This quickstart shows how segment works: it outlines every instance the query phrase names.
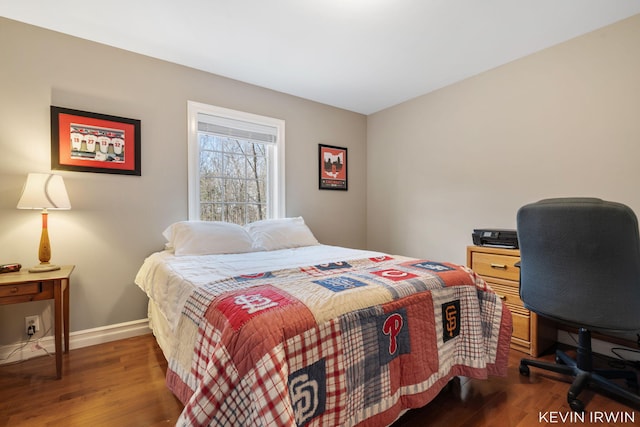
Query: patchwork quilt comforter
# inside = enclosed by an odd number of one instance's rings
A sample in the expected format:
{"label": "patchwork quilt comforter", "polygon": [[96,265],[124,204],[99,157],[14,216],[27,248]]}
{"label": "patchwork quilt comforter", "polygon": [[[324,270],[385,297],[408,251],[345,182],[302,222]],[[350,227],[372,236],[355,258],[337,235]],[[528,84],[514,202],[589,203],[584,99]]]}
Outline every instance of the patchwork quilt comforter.
{"label": "patchwork quilt comforter", "polygon": [[485,282],[465,266],[392,256],[381,256],[243,275],[217,280],[194,290],[186,301],[175,330],[182,342],[172,350],[166,384],[185,405],[177,425],[209,426],[380,426],[389,425],[407,409],[426,405],[454,375],[485,379],[489,375],[506,375],[508,349],[511,331],[511,314]]}

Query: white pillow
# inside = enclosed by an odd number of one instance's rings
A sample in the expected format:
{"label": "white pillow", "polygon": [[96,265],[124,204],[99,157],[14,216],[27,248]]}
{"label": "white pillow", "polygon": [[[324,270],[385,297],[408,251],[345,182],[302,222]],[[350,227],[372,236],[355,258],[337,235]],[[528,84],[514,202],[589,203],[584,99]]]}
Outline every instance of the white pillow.
{"label": "white pillow", "polygon": [[306,225],[302,217],[294,218],[272,219],[258,221],[248,224],[245,227],[253,239],[253,246],[254,250],[273,250],[315,245],[319,244],[317,240],[311,231]]}
{"label": "white pillow", "polygon": [[181,221],[171,225],[163,232],[163,236],[168,240],[167,249],[173,249],[176,256],[191,255],[203,255],[252,252],[252,239],[248,232],[241,226],[236,224],[216,221]]}

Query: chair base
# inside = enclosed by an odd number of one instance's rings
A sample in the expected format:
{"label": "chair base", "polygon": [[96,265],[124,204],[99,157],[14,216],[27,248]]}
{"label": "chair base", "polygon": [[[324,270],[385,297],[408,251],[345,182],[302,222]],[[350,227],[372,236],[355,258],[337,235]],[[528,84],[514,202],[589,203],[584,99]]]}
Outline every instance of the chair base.
{"label": "chair base", "polygon": [[594,385],[615,395],[626,399],[640,407],[640,396],[627,390],[615,383],[608,380],[613,379],[625,379],[628,386],[638,391],[638,380],[635,372],[627,370],[614,370],[592,369],[593,358],[591,347],[591,335],[588,329],[580,328],[579,333],[579,341],[576,360],[559,350],[556,351],[556,363],[527,359],[521,359],[519,370],[522,375],[529,376],[529,366],[535,367],[574,377],[574,380],[567,394],[567,401],[572,410],[578,412],[584,412],[585,406],[578,396],[582,390],[590,385]]}

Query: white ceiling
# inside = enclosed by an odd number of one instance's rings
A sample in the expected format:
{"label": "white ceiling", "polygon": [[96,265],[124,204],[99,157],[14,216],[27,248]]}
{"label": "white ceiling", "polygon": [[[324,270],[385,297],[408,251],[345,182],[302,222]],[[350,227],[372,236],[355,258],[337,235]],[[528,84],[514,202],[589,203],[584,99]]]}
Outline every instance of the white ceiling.
{"label": "white ceiling", "polygon": [[370,114],[625,18],[640,13],[640,0],[179,0],[0,0],[0,15],[9,18],[206,71],[223,76],[364,114]]}

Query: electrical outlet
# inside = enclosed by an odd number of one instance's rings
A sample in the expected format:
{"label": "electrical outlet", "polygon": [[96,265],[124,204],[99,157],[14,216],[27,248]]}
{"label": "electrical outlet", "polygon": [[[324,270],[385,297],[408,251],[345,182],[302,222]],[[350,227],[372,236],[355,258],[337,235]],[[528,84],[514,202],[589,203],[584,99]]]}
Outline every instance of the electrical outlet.
{"label": "electrical outlet", "polygon": [[39,315],[35,315],[33,316],[29,316],[25,317],[25,333],[30,336],[32,335],[36,332],[40,331],[40,317]]}

